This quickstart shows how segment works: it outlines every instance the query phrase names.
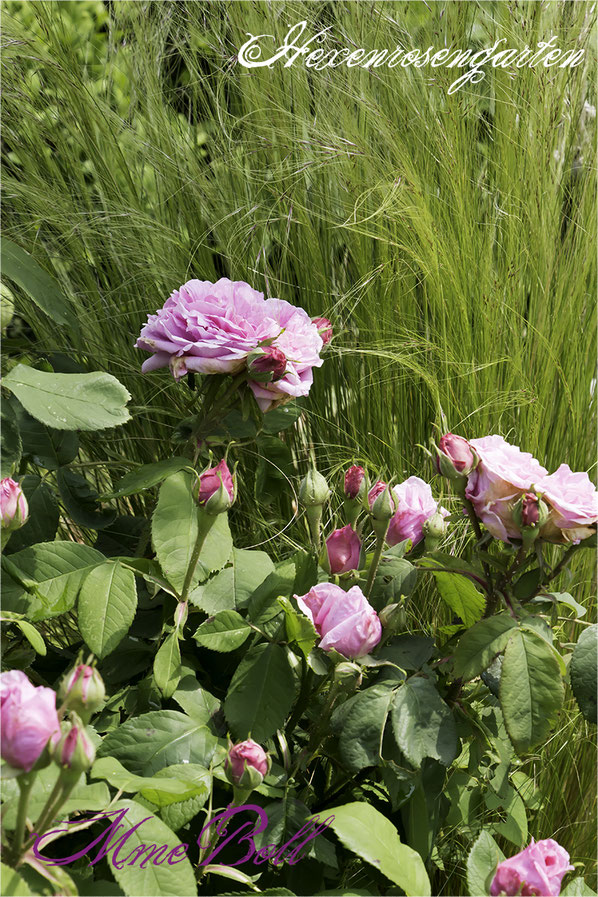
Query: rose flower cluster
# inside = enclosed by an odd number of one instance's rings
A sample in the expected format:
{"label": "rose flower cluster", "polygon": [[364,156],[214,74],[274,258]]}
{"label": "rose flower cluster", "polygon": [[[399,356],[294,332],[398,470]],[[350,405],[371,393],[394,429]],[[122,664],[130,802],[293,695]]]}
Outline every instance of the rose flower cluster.
{"label": "rose flower cluster", "polygon": [[265,299],[264,294],[255,290],[248,283],[222,278],[215,283],[193,279],[174,291],[156,315],[149,315],[135,346],[152,354],[141,368],[145,372],[168,366],[176,380],[189,373],[236,375],[246,370],[248,383],[261,410],[265,412],[296,397],[307,395],[313,382],[313,370],[323,364],[320,354],[323,347],[333,337],[330,322],[324,318],[311,319],[304,310],[278,298]]}

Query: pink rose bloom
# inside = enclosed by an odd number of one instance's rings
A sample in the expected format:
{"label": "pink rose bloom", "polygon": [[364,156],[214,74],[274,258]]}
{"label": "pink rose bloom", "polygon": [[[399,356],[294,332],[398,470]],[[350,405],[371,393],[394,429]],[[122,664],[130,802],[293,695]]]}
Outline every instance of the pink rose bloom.
{"label": "pink rose bloom", "polygon": [[576,543],[590,536],[595,532],[598,519],[598,493],[586,472],[573,472],[567,464],[562,464],[554,473],[537,482],[537,488],[550,511],[549,519],[539,532],[542,538],[555,542],[571,542]]}
{"label": "pink rose bloom", "polygon": [[319,646],[326,651],[334,649],[346,657],[353,659],[366,655],[379,643],[382,633],[382,628],[379,618],[359,587],[355,586],[346,592],[338,586],[330,583],[321,583],[316,585],[305,595],[295,597],[300,608],[312,622],[321,638]]}
{"label": "pink rose bloom", "polygon": [[555,840],[547,839],[535,843],[533,837],[529,846],[514,856],[498,864],[497,870],[491,885],[490,894],[494,897],[501,895],[520,895],[528,897],[558,897],[564,875],[568,871],[573,870],[568,853]]}
{"label": "pink rose bloom", "polygon": [[[465,476],[471,471],[475,464],[475,457],[472,452],[469,443],[465,438],[451,433],[447,433],[442,436],[439,443],[439,450],[451,463],[456,472]],[[442,473],[439,461],[437,458],[436,466],[439,473]]]}
{"label": "pink rose bloom", "polygon": [[232,504],[235,497],[233,480],[232,475],[225,461],[223,460],[216,466],[205,471],[199,478],[199,487],[197,501],[202,507],[215,494],[219,492],[221,485],[224,485]]}
{"label": "pink rose bloom", "polygon": [[0,752],[3,759],[13,767],[29,772],[42,753],[52,735],[60,730],[56,707],[56,694],[52,689],[44,687],[34,687],[25,674],[18,669],[0,674]]}
{"label": "pink rose bloom", "polygon": [[[436,513],[438,504],[433,497],[430,485],[416,476],[411,476],[402,483],[393,487],[392,492],[397,509],[390,522],[386,538],[389,545],[394,545],[410,538],[414,547],[423,537],[423,524]],[[446,509],[440,508],[440,512],[444,518],[450,514]]]}
{"label": "pink rose bloom", "polygon": [[330,572],[334,574],[339,574],[358,569],[361,550],[361,540],[350,524],[333,532],[326,541],[326,547]]}
{"label": "pink rose bloom", "polygon": [[229,751],[225,766],[228,773],[233,782],[238,785],[241,781],[246,767],[251,767],[258,771],[263,778],[266,775],[270,767],[270,761],[268,756],[259,744],[252,740],[248,739],[231,747]]}
{"label": "pink rose bloom", "polygon": [[262,411],[266,411],[295,397],[307,395],[313,381],[313,368],[321,366],[320,353],[324,343],[317,329],[305,311],[277,298],[264,299],[264,295],[242,281],[233,282],[222,277],[218,282],[191,280],[173,292],[157,315],[149,315],[135,346],[153,354],[141,367],[144,373],[167,365],[177,380],[192,370],[205,374],[233,374],[244,369],[249,354],[267,340],[284,354],[286,361],[285,375],[274,382],[262,383],[250,380],[249,384]]}
{"label": "pink rose bloom", "polygon": [[376,500],[384,491],[387,487],[386,483],[382,481],[377,481],[374,485],[368,492],[368,504],[371,510]]}
{"label": "pink rose bloom", "polygon": [[28,504],[23,493],[20,485],[8,476],[0,481],[0,512],[1,528],[4,530],[14,530],[20,528],[26,521],[28,514]]}
{"label": "pink rose bloom", "polygon": [[519,448],[508,443],[499,434],[475,439],[469,441],[481,460],[469,477],[466,489],[466,497],[472,502],[477,516],[484,524],[491,534],[502,541],[509,542],[511,538],[521,538],[521,533],[512,515],[513,505],[526,493],[532,491],[532,487],[547,475],[547,471],[530,453],[522,452]]}

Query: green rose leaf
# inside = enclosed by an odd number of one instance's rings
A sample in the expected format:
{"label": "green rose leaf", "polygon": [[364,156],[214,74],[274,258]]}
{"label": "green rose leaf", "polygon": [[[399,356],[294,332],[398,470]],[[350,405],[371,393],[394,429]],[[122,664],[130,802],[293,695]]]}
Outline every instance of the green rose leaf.
{"label": "green rose leaf", "polygon": [[517,622],[509,614],[499,614],[480,621],[462,635],[454,655],[455,675],[466,680],[473,679],[489,666],[496,655],[504,650],[514,628],[517,628]]}
{"label": "green rose leaf", "polygon": [[31,622],[38,622],[66,612],[74,606],[83,580],[92,570],[105,562],[104,556],[93,548],[76,542],[58,541],[37,544],[11,555],[9,560],[20,576],[34,584],[34,592],[29,591],[8,575],[3,575],[3,607],[7,610],[26,613]]}
{"label": "green rose leaf", "polygon": [[233,676],[224,705],[225,715],[236,737],[245,738],[250,734],[256,741],[261,742],[274,733],[284,722],[293,702],[295,691],[293,675],[284,648],[274,644],[260,644],[248,652]]}
{"label": "green rose leaf", "polygon": [[164,710],[150,712],[128,720],[106,736],[98,750],[98,757],[113,757],[130,771],[138,775],[154,775],[159,769],[176,764],[196,763],[208,769],[220,742],[206,727],[184,714],[177,711]]}
{"label": "green rose leaf", "polygon": [[239,647],[244,643],[251,632],[251,628],[241,616],[234,611],[224,610],[205,622],[199,627],[194,636],[195,640],[199,646],[208,648],[215,651],[225,652],[232,651]]}
{"label": "green rose leaf", "polygon": [[117,562],[107,561],[93,570],[86,576],[80,591],[78,607],[78,618],[80,631],[87,645],[100,659],[114,651],[127,633],[134,619],[137,606],[137,593],[134,573]]}
{"label": "green rose leaf", "polygon": [[454,718],[450,709],[440,696],[433,684],[428,680],[418,676],[411,678],[398,688],[395,694],[392,710],[392,722],[394,735],[400,748],[411,763],[419,769],[425,756],[435,759],[445,766],[449,766],[459,753],[459,742]]}
{"label": "green rose leaf", "polygon": [[181,680],[173,698],[191,718],[202,725],[207,725],[213,716],[220,709],[220,702],[209,692],[201,687],[194,675],[185,675]]}
{"label": "green rose leaf", "polygon": [[155,776],[145,777],[136,775],[128,771],[119,761],[112,757],[106,757],[96,760],[89,776],[94,779],[104,779],[116,788],[127,793],[140,793],[157,806],[166,806],[172,803],[189,799],[198,795],[207,795],[209,788],[210,776],[207,770],[203,771],[208,780],[198,784],[191,778],[185,778],[185,765],[175,765],[177,773],[173,776],[170,772],[173,767],[164,768]]}
{"label": "green rose leaf", "polygon": [[48,470],[55,470],[73,461],[79,450],[79,440],[77,434],[72,431],[50,427],[28,414],[24,409],[20,407],[17,411],[19,427],[23,448],[23,454],[32,458],[35,464]]}
{"label": "green rose leaf", "polygon": [[561,897],[597,897],[596,892],[590,887],[586,883],[582,877],[578,876],[570,881],[560,893]]}
{"label": "green rose leaf", "polygon": [[402,843],[395,827],[385,816],[368,803],[355,802],[327,810],[320,815],[322,821],[333,816],[330,826],[345,847],[373,866],[404,891],[407,897],[430,897],[431,887],[421,855],[410,847]]}
{"label": "green rose leaf", "polygon": [[564,690],[560,667],[552,647],[536,631],[515,629],[511,634],[505,650],[500,683],[499,698],[508,734],[517,752],[521,754],[543,741],[550,730],[552,721],[563,702]]}
{"label": "green rose leaf", "polygon": [[[171,829],[144,807],[134,801],[123,800],[113,805],[112,810],[127,809],[123,821],[125,834],[131,833],[114,860],[114,851],[110,850],[108,856],[110,868],[116,880],[127,894],[151,897],[185,897],[198,894],[193,868],[183,846]],[[160,862],[169,855],[173,862]],[[180,848],[175,854],[170,852]]]}
{"label": "green rose leaf", "polygon": [[177,633],[172,631],[166,638],[156,654],[153,667],[154,679],[164,698],[170,698],[175,692],[181,677],[181,656],[179,640]]}
{"label": "green rose leaf", "polygon": [[438,572],[432,568],[438,590],[442,598],[451,609],[463,622],[468,627],[479,621],[485,611],[485,597],[475,586],[471,579],[461,574],[455,573]]}
{"label": "green rose leaf", "polygon": [[171,475],[191,465],[188,458],[180,457],[174,457],[156,462],[142,465],[123,476],[118,482],[114,491],[103,495],[102,499],[121,497],[136,494],[157,485]]}
{"label": "green rose leaf", "polygon": [[580,709],[585,719],[592,723],[597,724],[597,706],[596,683],[598,676],[598,625],[594,624],[583,631],[573,652],[570,663],[570,678],[572,689]]}
{"label": "green rose leaf", "polygon": [[505,859],[504,855],[492,837],[487,831],[483,830],[475,841],[467,859],[467,883],[469,894],[473,897],[489,894],[491,882],[496,870],[497,864]]}
{"label": "green rose leaf", "polygon": [[62,293],[53,277],[25,250],[7,238],[1,237],[2,273],[4,277],[8,277],[28,294],[35,304],[57,324],[67,326],[75,330],[79,329],[78,321],[72,309]]}
{"label": "green rose leaf", "polygon": [[125,406],[131,395],[116,378],[106,372],[97,372],[82,374],[59,374],[36,370],[20,363],[2,380],[2,384],[14,394],[31,416],[50,427],[61,430],[79,430],[92,431],[119,426],[129,420],[130,415]]}
{"label": "green rose leaf", "polygon": [[[193,476],[185,471],[180,471],[169,476],[162,484],[157,505],[152,518],[152,537],[158,560],[167,579],[177,591],[181,592],[197,540],[199,524],[198,518],[199,510],[192,496]],[[219,514],[206,537],[201,550],[199,561],[192,580],[192,585],[207,578],[211,572],[222,568],[229,559],[232,549],[232,542],[226,514]]]}
{"label": "green rose leaf", "polygon": [[14,410],[7,400],[3,399],[0,404],[0,415],[1,419],[0,436],[0,478],[11,476],[18,467],[22,453],[22,441],[20,435],[18,421]]}
{"label": "green rose leaf", "polygon": [[[351,705],[343,718],[342,728],[339,738],[340,753],[344,763],[350,771],[357,772],[365,767],[379,764],[382,754],[382,739],[394,691],[384,683],[379,683],[360,692],[346,703]],[[342,710],[347,705],[341,705]]]}
{"label": "green rose leaf", "polygon": [[19,874],[13,869],[0,862],[0,891],[3,897],[28,897],[33,894]]}
{"label": "green rose leaf", "polygon": [[98,530],[110,525],[116,519],[116,511],[111,509],[102,509],[99,504],[97,493],[84,477],[68,469],[59,469],[57,473],[57,482],[61,498],[65,508],[73,522],[80,526],[91,529]]}
{"label": "green rose leaf", "polygon": [[229,565],[206,582],[196,588],[189,597],[192,604],[213,615],[219,611],[245,607],[250,597],[274,569],[274,564],[265,552],[233,548]]}

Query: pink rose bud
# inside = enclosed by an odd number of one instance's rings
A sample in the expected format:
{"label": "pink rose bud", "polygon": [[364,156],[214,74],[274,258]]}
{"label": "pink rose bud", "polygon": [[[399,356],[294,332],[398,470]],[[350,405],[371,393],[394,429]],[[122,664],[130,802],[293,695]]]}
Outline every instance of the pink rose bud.
{"label": "pink rose bud", "polygon": [[271,765],[271,761],[268,755],[261,746],[251,739],[231,746],[225,765],[225,770],[227,777],[231,783],[237,786],[254,788],[258,786],[269,771]]}
{"label": "pink rose bud", "polygon": [[522,523],[523,526],[534,526],[538,524],[540,516],[540,503],[538,497],[533,493],[526,493],[522,499],[521,513]]}
{"label": "pink rose bud", "polygon": [[361,548],[361,540],[350,524],[340,529],[335,530],[326,541],[326,547],[329,569],[332,574],[339,574],[358,569],[360,560]]}
{"label": "pink rose bud", "polygon": [[333,334],[333,329],[331,323],[327,318],[321,317],[312,318],[312,323],[316,325],[318,329],[318,332],[325,346],[331,341]]}
{"label": "pink rose bud", "polygon": [[217,514],[226,511],[233,503],[235,499],[235,493],[233,477],[226,463],[223,459],[219,464],[201,474],[195,486],[197,503],[210,514]]}
{"label": "pink rose bud", "polygon": [[475,468],[477,459],[468,441],[462,437],[448,432],[440,440],[436,461],[436,466],[439,473],[452,479],[466,477]]}
{"label": "pink rose bud", "polygon": [[559,897],[563,876],[574,868],[570,863],[569,853],[551,838],[534,843],[533,837],[530,845],[514,856],[498,864],[496,872],[489,892],[494,897],[501,895],[542,895],[542,897]]}
{"label": "pink rose bud", "polygon": [[382,629],[379,618],[359,587],[355,586],[346,592],[338,586],[331,583],[319,583],[303,596],[295,596],[299,607],[312,622],[321,638],[319,646],[324,651],[335,650],[349,659],[355,659],[366,655],[380,642]]}
{"label": "pink rose bud", "polygon": [[58,693],[59,701],[69,710],[74,711],[80,715],[87,723],[91,717],[103,704],[105,697],[105,687],[102,679],[96,668],[85,664],[80,664],[67,673],[60,684]]}
{"label": "pink rose bud", "polygon": [[[397,509],[390,522],[387,535],[387,542],[391,546],[410,539],[413,547],[424,538],[424,523],[437,514],[443,518],[449,516],[449,512],[438,505],[432,494],[430,485],[416,476],[412,476],[392,489]],[[434,525],[436,531],[440,531],[440,526],[436,515]]]}
{"label": "pink rose bud", "polygon": [[346,471],[344,479],[344,494],[347,499],[354,500],[360,497],[366,485],[366,476],[365,471],[361,466],[353,465]]}
{"label": "pink rose bud", "polygon": [[282,350],[274,346],[255,349],[248,357],[248,371],[251,379],[261,382],[271,382],[279,380],[285,375],[287,364],[287,360],[286,356]]}
{"label": "pink rose bud", "polygon": [[9,532],[20,528],[26,522],[28,515],[28,504],[22,490],[20,485],[9,477],[0,480],[0,507],[1,529]]}
{"label": "pink rose bud", "polygon": [[29,772],[38,760],[52,735],[58,732],[60,728],[56,707],[56,694],[52,689],[44,687],[34,687],[25,674],[17,669],[0,675],[0,752],[3,759],[11,766]]}
{"label": "pink rose bud", "polygon": [[386,483],[382,481],[378,481],[369,491],[367,496],[368,500],[368,504],[371,511],[373,508],[373,506],[377,498],[384,492],[387,487]]}
{"label": "pink rose bud", "polygon": [[60,736],[55,736],[53,740],[52,756],[57,765],[78,775],[90,769],[95,759],[95,748],[87,732],[83,723],[74,711],[71,715],[72,725],[63,724],[63,730]]}

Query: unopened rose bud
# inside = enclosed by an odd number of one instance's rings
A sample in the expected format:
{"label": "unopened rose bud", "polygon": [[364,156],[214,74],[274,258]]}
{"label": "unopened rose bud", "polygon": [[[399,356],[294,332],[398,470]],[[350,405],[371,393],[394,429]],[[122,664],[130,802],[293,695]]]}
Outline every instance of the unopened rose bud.
{"label": "unopened rose bud", "polygon": [[531,492],[523,494],[513,507],[512,516],[517,526],[521,531],[524,542],[533,542],[538,535],[541,528],[547,520],[549,515],[549,511],[547,505],[534,493]]}
{"label": "unopened rose bud", "polygon": [[342,574],[359,568],[361,549],[361,540],[352,527],[348,525],[340,529],[335,530],[326,540],[327,570],[333,574]]}
{"label": "unopened rose bud", "polygon": [[271,382],[281,379],[285,374],[287,366],[287,358],[283,351],[274,346],[270,346],[262,348],[258,348],[249,354],[247,361],[248,372],[251,379],[260,382]]}
{"label": "unopened rose bud", "polygon": [[438,447],[433,446],[436,452],[435,462],[438,473],[450,479],[461,479],[468,476],[477,465],[478,459],[467,440],[460,436],[451,433],[447,433],[441,437]]}
{"label": "unopened rose bud", "polygon": [[447,525],[441,512],[438,510],[422,524],[422,529],[425,539],[425,546],[428,551],[434,551],[439,543],[446,534],[447,530]]}
{"label": "unopened rose bud", "polygon": [[72,773],[78,775],[90,769],[95,759],[95,748],[81,720],[76,713],[71,713],[71,726],[65,725],[60,738],[54,742],[51,750],[53,759],[61,768],[68,770]]}
{"label": "unopened rose bud", "polygon": [[87,723],[91,717],[103,704],[105,697],[105,687],[102,679],[96,668],[86,664],[79,664],[65,675],[60,684],[58,694],[59,702],[64,705],[67,710],[74,711]]}
{"label": "unopened rose bud", "polygon": [[328,344],[331,340],[333,335],[333,329],[331,323],[327,318],[321,317],[314,317],[311,322],[317,326],[319,335],[323,341],[324,345]]}
{"label": "unopened rose bud", "polygon": [[373,502],[371,506],[372,527],[378,539],[384,539],[388,530],[390,521],[395,511],[396,506],[389,487],[385,486],[378,496]]}
{"label": "unopened rose bud", "polygon": [[0,509],[1,529],[7,533],[11,532],[23,526],[27,519],[28,515],[28,504],[20,485],[8,476],[0,481]]}
{"label": "unopened rose bud", "polygon": [[194,495],[197,502],[209,515],[216,515],[229,509],[235,500],[235,491],[233,477],[225,461],[223,459],[218,465],[203,472],[195,483]]}
{"label": "unopened rose bud", "polygon": [[403,604],[398,603],[394,603],[388,605],[381,610],[378,615],[383,628],[392,632],[396,632],[405,627],[406,623],[406,613]]}
{"label": "unopened rose bud", "polygon": [[175,611],[174,618],[174,622],[177,629],[182,629],[187,621],[188,615],[188,605],[186,601],[179,602]]}
{"label": "unopened rose bud", "polygon": [[355,500],[361,498],[367,486],[367,480],[365,471],[363,467],[356,465],[352,465],[346,472],[344,478],[344,494],[346,499]]}
{"label": "unopened rose bud", "polygon": [[323,506],[328,500],[331,493],[326,479],[313,467],[301,482],[298,495],[300,503],[307,508],[318,506]]}
{"label": "unopened rose bud", "polygon": [[261,746],[251,739],[249,739],[230,747],[225,765],[225,772],[228,779],[232,784],[242,789],[252,790],[259,786],[271,768],[271,759]]}
{"label": "unopened rose bud", "polygon": [[358,689],[362,682],[362,672],[361,668],[358,664],[351,662],[342,662],[337,664],[334,670],[334,682],[344,691],[350,691]]}
{"label": "unopened rose bud", "polygon": [[379,496],[386,490],[387,486],[385,482],[381,481],[377,481],[371,489],[369,490],[367,498],[369,508],[372,510],[374,503]]}

